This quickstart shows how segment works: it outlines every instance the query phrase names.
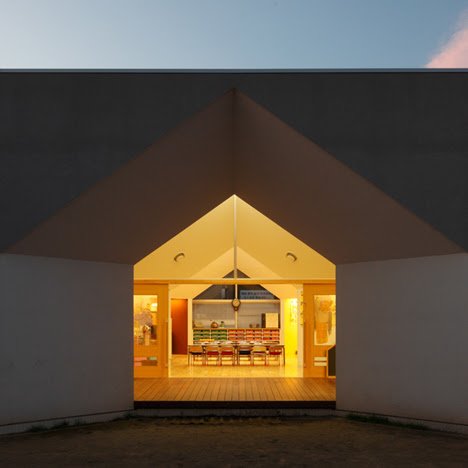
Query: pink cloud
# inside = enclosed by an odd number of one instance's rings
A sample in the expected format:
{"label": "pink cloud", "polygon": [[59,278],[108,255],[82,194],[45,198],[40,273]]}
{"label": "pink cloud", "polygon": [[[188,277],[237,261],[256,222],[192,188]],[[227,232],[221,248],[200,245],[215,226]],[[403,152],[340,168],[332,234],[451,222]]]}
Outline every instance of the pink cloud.
{"label": "pink cloud", "polygon": [[468,9],[461,16],[457,29],[448,41],[431,59],[425,66],[427,68],[468,68]]}

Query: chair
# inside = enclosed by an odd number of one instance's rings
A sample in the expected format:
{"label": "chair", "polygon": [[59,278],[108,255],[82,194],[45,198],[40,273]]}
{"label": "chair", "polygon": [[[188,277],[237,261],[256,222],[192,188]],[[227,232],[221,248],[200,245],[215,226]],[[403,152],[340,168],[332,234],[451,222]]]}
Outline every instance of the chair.
{"label": "chair", "polygon": [[265,366],[266,364],[267,366],[267,350],[266,346],[264,346],[256,345],[252,347],[251,354],[251,364],[255,366],[255,360],[262,360]]}
{"label": "chair", "polygon": [[195,363],[198,359],[203,365],[205,361],[205,356],[204,354],[203,347],[200,345],[189,345],[188,348],[188,364],[191,365]]}
{"label": "chair", "polygon": [[237,358],[237,362],[239,366],[241,363],[241,359],[247,359],[249,364],[251,364],[251,356],[252,346],[250,345],[239,345],[238,347]]}
{"label": "chair", "polygon": [[284,350],[283,346],[277,345],[272,345],[269,347],[268,354],[268,365],[270,362],[270,360],[274,360],[278,362],[279,366],[281,364],[282,359],[284,362],[284,356],[283,354]]}
{"label": "chair", "polygon": [[231,345],[221,345],[219,349],[219,358],[220,364],[221,366],[223,364],[223,360],[227,359],[231,361],[231,365],[234,365],[236,360],[235,358],[235,354],[234,347]]}
{"label": "chair", "polygon": [[207,345],[205,348],[205,364],[208,365],[210,361],[211,360],[215,360],[217,366],[220,362],[220,358],[219,347],[216,345]]}

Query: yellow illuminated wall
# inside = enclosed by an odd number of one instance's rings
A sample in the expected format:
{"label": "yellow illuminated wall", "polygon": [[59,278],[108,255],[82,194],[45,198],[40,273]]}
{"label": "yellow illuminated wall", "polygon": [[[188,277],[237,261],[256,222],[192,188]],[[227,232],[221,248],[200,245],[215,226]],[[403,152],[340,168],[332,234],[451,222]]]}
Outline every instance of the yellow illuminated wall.
{"label": "yellow illuminated wall", "polygon": [[298,300],[295,298],[289,298],[284,300],[284,341],[286,354],[286,358],[295,358],[297,353],[298,339]]}

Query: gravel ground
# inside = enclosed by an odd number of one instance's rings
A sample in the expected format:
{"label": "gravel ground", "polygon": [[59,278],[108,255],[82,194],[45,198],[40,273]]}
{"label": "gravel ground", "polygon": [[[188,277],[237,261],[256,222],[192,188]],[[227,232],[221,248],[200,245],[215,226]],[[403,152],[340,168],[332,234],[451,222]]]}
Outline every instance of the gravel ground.
{"label": "gravel ground", "polygon": [[171,467],[184,466],[196,467],[295,466],[371,466],[394,467],[399,466],[468,467],[468,438],[462,435],[452,434],[341,419],[306,419],[296,420],[276,418],[266,419],[194,419],[166,420],[146,418],[139,418],[108,423],[66,428],[57,430],[0,437],[0,467],[53,467],[110,466],[114,467],[135,466]]}

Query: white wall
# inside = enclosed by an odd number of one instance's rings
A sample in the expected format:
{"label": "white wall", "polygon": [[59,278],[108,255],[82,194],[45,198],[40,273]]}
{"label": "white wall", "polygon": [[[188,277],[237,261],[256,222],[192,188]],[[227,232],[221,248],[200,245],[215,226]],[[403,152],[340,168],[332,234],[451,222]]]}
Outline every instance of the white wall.
{"label": "white wall", "polygon": [[337,409],[351,410],[456,423],[468,424],[468,254],[453,255],[340,265],[337,270]]}
{"label": "white wall", "polygon": [[0,424],[127,410],[133,407],[132,328],[132,266],[15,255],[0,255]]}

